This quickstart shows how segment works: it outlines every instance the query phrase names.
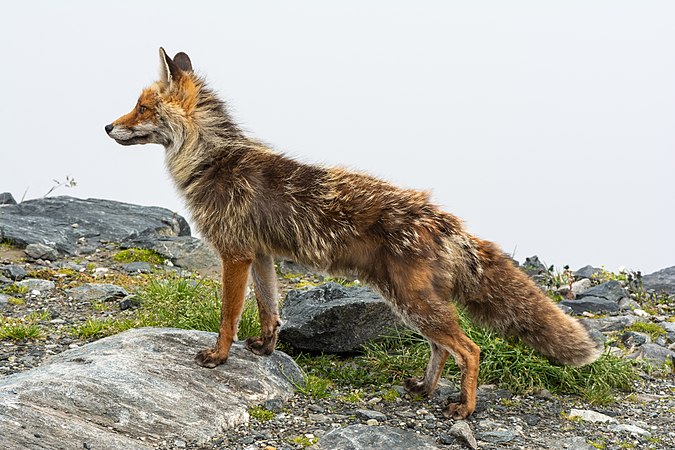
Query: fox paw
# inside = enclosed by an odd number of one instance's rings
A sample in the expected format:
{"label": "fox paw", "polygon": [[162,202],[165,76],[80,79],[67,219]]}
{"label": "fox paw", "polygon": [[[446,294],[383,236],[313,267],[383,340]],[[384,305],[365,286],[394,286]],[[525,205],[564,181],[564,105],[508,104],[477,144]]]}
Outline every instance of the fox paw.
{"label": "fox paw", "polygon": [[474,408],[470,408],[466,403],[449,403],[442,411],[444,417],[451,418],[456,420],[460,419],[464,419],[473,413]]}
{"label": "fox paw", "polygon": [[427,386],[422,379],[418,378],[411,378],[404,380],[403,384],[404,388],[409,394],[414,395],[421,396],[425,397],[429,395],[429,390]]}
{"label": "fox paw", "polygon": [[270,339],[266,339],[262,337],[249,337],[245,342],[245,346],[253,353],[259,356],[264,356],[269,355],[273,352],[275,344],[274,340]]}
{"label": "fox paw", "polygon": [[195,362],[199,365],[206,368],[214,368],[219,365],[224,363],[228,357],[227,355],[223,356],[214,349],[208,349],[200,350],[195,357]]}

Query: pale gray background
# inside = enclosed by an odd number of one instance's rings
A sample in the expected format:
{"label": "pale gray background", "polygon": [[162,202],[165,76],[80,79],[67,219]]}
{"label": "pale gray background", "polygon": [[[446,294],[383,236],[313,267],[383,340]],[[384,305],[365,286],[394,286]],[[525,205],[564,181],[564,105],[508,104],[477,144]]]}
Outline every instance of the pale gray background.
{"label": "pale gray background", "polygon": [[163,167],[163,149],[157,146],[121,147],[104,135],[103,126],[132,108],[141,89],[156,79],[160,44],[171,54],[181,50],[188,52],[196,69],[228,100],[237,119],[258,138],[303,161],[342,165],[365,170],[407,187],[432,190],[435,201],[464,220],[475,234],[497,242],[518,260],[535,253],[550,264],[623,266],[648,272],[675,264],[674,214],[675,172],[675,2],[663,1],[363,2],[254,2],[43,1],[5,3],[0,21],[2,49],[0,119],[0,191],[11,191],[18,200],[29,187],[26,199],[42,196],[52,185],[52,179],[72,175],[80,185],[73,189],[59,189],[56,194],[105,198],[166,207],[186,213]]}

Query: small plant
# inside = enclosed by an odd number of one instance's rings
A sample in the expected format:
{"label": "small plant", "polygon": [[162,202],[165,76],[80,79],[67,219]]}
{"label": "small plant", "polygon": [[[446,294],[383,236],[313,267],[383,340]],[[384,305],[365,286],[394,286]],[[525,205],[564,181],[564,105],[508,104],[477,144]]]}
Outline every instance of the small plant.
{"label": "small plant", "polygon": [[299,436],[295,437],[290,440],[294,444],[302,446],[304,448],[309,447],[315,444],[319,441],[319,438],[312,435],[306,435],[302,436]]}
{"label": "small plant", "polygon": [[25,286],[17,284],[9,284],[1,289],[0,292],[10,295],[24,295],[28,293],[29,289]]}
{"label": "small plant", "polygon": [[249,408],[248,411],[250,417],[259,421],[267,421],[271,420],[275,417],[275,413],[271,411],[266,409],[260,405]]}
{"label": "small plant", "polygon": [[330,396],[329,390],[332,386],[332,382],[330,380],[312,375],[307,375],[304,382],[296,385],[296,389],[302,394],[315,399],[322,399]]}
{"label": "small plant", "polygon": [[42,331],[39,325],[35,323],[38,319],[35,317],[28,317],[21,319],[8,318],[0,318],[0,339],[7,339],[17,341],[39,338],[42,334]]}
{"label": "small plant", "polygon": [[13,247],[13,242],[8,239],[4,238],[2,239],[0,239],[0,249],[9,249]]}
{"label": "small plant", "polygon": [[146,262],[151,264],[162,265],[165,259],[160,255],[152,250],[135,248],[131,248],[129,249],[121,250],[113,256],[113,259],[118,262],[124,263],[139,262]]}
{"label": "small plant", "polygon": [[603,450],[607,448],[606,442],[603,438],[603,440],[595,440],[597,441],[592,440],[588,440],[588,443],[595,448]]}
{"label": "small plant", "polygon": [[388,402],[392,402],[396,401],[396,399],[400,397],[397,391],[393,389],[387,389],[382,395],[382,397],[383,401]]}
{"label": "small plant", "polygon": [[347,394],[339,397],[338,399],[346,403],[354,403],[354,404],[363,402],[363,394],[360,390],[354,390]]}
{"label": "small plant", "polygon": [[16,306],[25,304],[25,300],[15,297],[9,297],[8,299],[8,303]]}
{"label": "small plant", "polygon": [[[65,181],[60,181],[56,179],[53,179],[54,184],[43,197],[44,198],[48,197],[52,192],[61,187],[72,188],[77,186],[77,183],[75,179],[69,176],[66,176]],[[24,196],[25,198],[25,193]]]}

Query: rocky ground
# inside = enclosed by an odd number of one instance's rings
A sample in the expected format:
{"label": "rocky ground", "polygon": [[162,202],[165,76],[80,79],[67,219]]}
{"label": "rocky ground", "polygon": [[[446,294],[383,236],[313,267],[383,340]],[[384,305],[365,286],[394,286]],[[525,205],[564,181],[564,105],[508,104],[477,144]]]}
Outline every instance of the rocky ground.
{"label": "rocky ground", "polygon": [[[440,411],[449,397],[458,396],[455,387],[446,381],[429,400],[413,399],[404,393],[401,386],[383,386],[379,389],[357,391],[347,387],[336,388],[328,398],[318,399],[298,393],[285,403],[272,400],[265,403],[259,414],[252,413],[249,421],[221,433],[204,444],[181,436],[158,440],[153,446],[162,448],[293,449],[314,445],[324,448],[506,448],[521,449],[566,448],[570,449],[675,448],[675,377],[672,372],[643,370],[631,392],[616,392],[616,403],[600,406],[590,405],[579,397],[553,395],[547,391],[518,396],[494,386],[480,386],[477,412],[464,422],[444,419]],[[124,318],[133,316],[133,291],[148,282],[156,271],[183,270],[163,262],[158,264],[116,262],[112,256],[121,250],[118,243],[88,239],[85,252],[66,252],[48,248],[0,245],[0,315],[7,320],[38,325],[43,330],[39,338],[0,338],[0,378],[39,366],[49,357],[84,345],[93,338],[78,335],[74,330],[92,318]],[[652,364],[671,363],[675,339],[675,302],[673,296],[638,295],[631,289],[636,280],[627,278],[608,285],[580,274],[573,283],[553,285],[545,275],[546,269],[531,261],[532,274],[562,297],[579,301],[566,301],[575,312],[586,317],[587,325],[609,341],[617,354],[654,358]],[[279,278],[284,293],[315,277],[311,274]],[[648,332],[624,331],[625,326],[642,322],[662,327],[666,332],[651,336]],[[576,310],[585,297],[586,308]],[[102,444],[86,448],[107,448]],[[660,280],[673,276],[666,274]]]}

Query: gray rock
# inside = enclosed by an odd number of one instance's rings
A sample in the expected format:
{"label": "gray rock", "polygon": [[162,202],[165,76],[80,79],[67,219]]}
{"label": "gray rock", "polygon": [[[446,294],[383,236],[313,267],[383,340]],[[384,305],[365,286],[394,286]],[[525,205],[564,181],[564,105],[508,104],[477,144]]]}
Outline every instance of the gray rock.
{"label": "gray rock", "polygon": [[610,301],[617,302],[625,297],[629,297],[628,293],[621,285],[618,281],[612,280],[590,288],[579,294],[578,298],[593,297],[597,297],[604,298]]}
{"label": "gray rock", "polygon": [[106,284],[86,283],[74,288],[66,290],[67,294],[77,301],[87,301],[92,302],[97,301],[102,302],[116,300],[129,296],[129,293],[123,288],[119,286],[111,284]]}
{"label": "gray rock", "polygon": [[538,256],[534,255],[536,256],[527,257],[521,267],[528,275],[536,275],[544,273],[547,271],[547,267],[539,260]]}
{"label": "gray rock", "polygon": [[648,343],[641,346],[633,353],[627,356],[627,358],[636,359],[645,359],[656,365],[663,365],[670,359],[672,362],[675,357],[675,352],[653,343]]}
{"label": "gray rock", "polygon": [[509,442],[515,438],[515,433],[510,430],[494,430],[490,431],[481,431],[476,434],[477,439],[483,441],[496,444],[501,443],[505,443]]}
{"label": "gray rock", "polygon": [[234,343],[227,363],[214,369],[201,368],[192,361],[197,350],[214,345],[216,334],[190,330],[144,328],[127,331],[57,355],[35,369],[0,378],[0,438],[5,448],[82,448],[83,442],[104,444],[107,449],[148,449],[176,436],[201,445],[214,436],[248,421],[247,407],[272,398],[288,399],[293,394],[293,383],[302,382],[301,372],[291,358],[278,351],[267,357],[259,357],[246,350],[241,343]]}
{"label": "gray rock", "polygon": [[675,342],[675,322],[663,322],[659,324],[665,331],[666,331],[668,340],[670,342]]}
{"label": "gray rock", "polygon": [[283,324],[280,329],[280,340],[298,349],[334,353],[357,351],[362,344],[379,336],[386,330],[400,323],[389,307],[379,295],[366,287],[347,287],[334,283],[328,283],[308,290],[295,290],[288,293],[281,312]]}
{"label": "gray rock", "polygon": [[147,274],[152,272],[152,267],[149,263],[145,262],[132,262],[126,264],[121,267],[123,271],[129,274],[134,274],[143,273]]}
{"label": "gray rock", "polygon": [[552,447],[551,448],[555,450],[595,450],[597,448],[588,443],[586,438],[579,436],[575,436],[569,438],[557,439],[551,442]]}
{"label": "gray rock", "polygon": [[628,315],[626,316],[612,316],[600,318],[595,318],[591,319],[585,318],[580,319],[582,323],[591,329],[603,332],[615,331],[619,331],[634,324],[638,319],[634,316]]}
{"label": "gray rock", "polygon": [[0,205],[15,205],[17,204],[11,193],[7,192],[3,193],[0,193]]}
{"label": "gray rock", "polygon": [[190,229],[185,219],[171,211],[163,208],[141,206],[107,200],[93,199],[84,200],[65,196],[23,201],[17,205],[4,205],[0,217],[0,239],[8,239],[21,248],[34,243],[46,244],[64,254],[72,255],[80,253],[80,248],[98,246],[101,241],[120,242],[143,234],[157,236],[179,236],[190,235]]}
{"label": "gray rock", "polygon": [[650,274],[642,276],[643,287],[649,290],[653,290],[659,293],[666,293],[671,295],[675,295],[675,265]]}
{"label": "gray rock", "polygon": [[637,347],[651,342],[650,336],[644,333],[630,331],[626,331],[628,332],[623,333],[620,338],[623,343],[629,348],[633,347]]}
{"label": "gray rock", "polygon": [[6,307],[9,303],[9,300],[10,296],[5,294],[0,293],[0,308]]}
{"label": "gray rock", "polygon": [[123,299],[119,302],[119,306],[120,310],[126,310],[131,308],[135,308],[139,307],[141,303],[137,296],[133,295],[129,295]]}
{"label": "gray rock", "polygon": [[478,446],[476,439],[468,423],[464,420],[458,420],[451,426],[450,430],[450,434],[458,438],[470,448],[476,450]]}
{"label": "gray rock", "polygon": [[52,261],[58,259],[59,255],[57,251],[53,248],[47,245],[40,243],[33,243],[27,245],[25,249],[26,255],[35,260],[40,259]]}
{"label": "gray rock", "polygon": [[42,292],[54,290],[56,285],[53,281],[49,280],[29,278],[16,283],[16,284],[20,286],[30,290],[37,290]]}
{"label": "gray rock", "polygon": [[120,244],[122,248],[141,248],[154,251],[165,258],[171,261],[175,266],[191,270],[195,270],[203,275],[218,275],[220,272],[220,259],[210,246],[205,242],[197,238],[189,236],[169,237],[165,237],[147,236],[143,235],[136,238],[128,239]]}
{"label": "gray rock", "polygon": [[14,264],[10,264],[0,269],[0,271],[4,272],[9,278],[15,281],[20,281],[25,278],[27,274],[25,270],[20,266]]}
{"label": "gray rock", "polygon": [[585,421],[596,423],[617,423],[617,420],[614,418],[598,412],[591,410],[587,410],[571,409],[569,416],[571,418],[575,418],[577,417]]}
{"label": "gray rock", "polygon": [[573,292],[574,292],[575,296],[578,296],[586,291],[590,288],[592,287],[592,283],[590,279],[586,278],[584,278],[579,280],[572,283],[571,287]]}
{"label": "gray rock", "polygon": [[574,277],[578,280],[585,278],[593,278],[593,276],[602,272],[602,269],[598,268],[595,268],[590,265],[587,265],[574,272]]}
{"label": "gray rock", "polygon": [[336,429],[326,434],[317,444],[317,449],[324,450],[363,450],[386,449],[409,450],[437,450],[440,448],[433,444],[431,439],[427,437],[421,436],[413,432],[387,426],[374,426],[360,425],[352,425]]}
{"label": "gray rock", "polygon": [[621,432],[625,432],[634,435],[644,436],[647,437],[651,437],[651,433],[644,429],[635,425],[629,424],[620,424],[609,427],[612,431]]}
{"label": "gray rock", "polygon": [[619,311],[619,307],[617,302],[600,297],[589,296],[585,296],[574,300],[564,300],[558,303],[563,306],[571,308],[574,313],[579,314],[584,312],[599,313],[606,313]]}
{"label": "gray rock", "polygon": [[356,409],[355,413],[357,417],[363,420],[374,419],[380,421],[387,421],[387,416],[381,412],[365,409]]}
{"label": "gray rock", "polygon": [[618,303],[619,308],[622,310],[630,310],[639,309],[641,305],[639,303],[632,299],[628,297],[623,297]]}

